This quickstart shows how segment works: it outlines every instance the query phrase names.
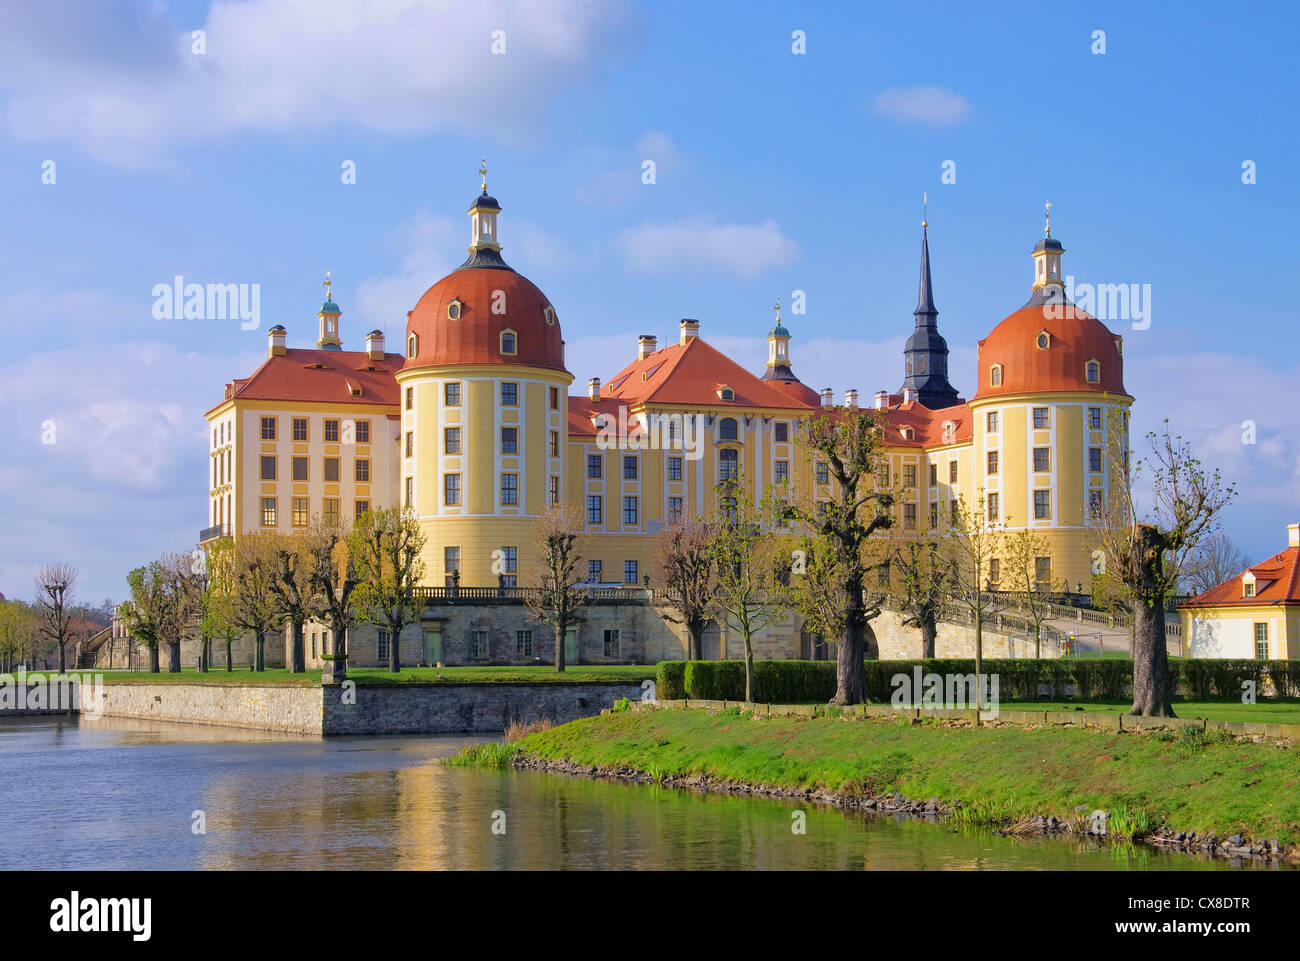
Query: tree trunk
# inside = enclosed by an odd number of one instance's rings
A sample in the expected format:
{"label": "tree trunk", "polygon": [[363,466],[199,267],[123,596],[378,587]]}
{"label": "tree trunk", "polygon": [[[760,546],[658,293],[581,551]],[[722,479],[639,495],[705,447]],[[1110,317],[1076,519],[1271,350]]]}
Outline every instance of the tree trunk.
{"label": "tree trunk", "polygon": [[688,624],[688,660],[702,660],[702,640],[703,624]]}
{"label": "tree trunk", "polygon": [[206,638],[200,638],[200,656],[198,664],[198,672],[207,672],[209,664],[209,649],[210,641]]}
{"label": "tree trunk", "polygon": [[253,668],[255,672],[261,672],[265,671],[265,657],[264,653],[265,637],[265,633],[261,631],[257,631],[255,637],[255,644],[254,663]]}
{"label": "tree trunk", "polygon": [[745,701],[751,704],[754,700],[753,693],[754,683],[754,662],[751,636],[747,634],[744,637],[745,669]]}
{"label": "tree trunk", "polygon": [[864,661],[865,657],[863,630],[865,623],[862,607],[862,589],[861,578],[850,578],[848,589],[848,610],[837,648],[837,691],[829,703],[844,706],[867,702]]}
{"label": "tree trunk", "polygon": [[932,659],[936,656],[935,651],[937,632],[937,626],[933,612],[921,617],[919,622],[922,644],[921,658],[926,659]]}
{"label": "tree trunk", "polygon": [[1165,613],[1162,599],[1148,604],[1140,599],[1134,603],[1133,661],[1133,706],[1128,714],[1161,717],[1176,717],[1172,705],[1172,686],[1165,641]]}
{"label": "tree trunk", "polygon": [[233,641],[228,639],[225,643],[225,666],[226,672],[232,672],[233,668],[232,661],[232,649]]}
{"label": "tree trunk", "polygon": [[1041,659],[1041,628],[1036,624],[1034,638],[1035,658]]}
{"label": "tree trunk", "polygon": [[390,641],[389,664],[388,668],[390,673],[400,673],[400,636],[401,630],[404,625],[397,625],[395,629],[390,624]]}
{"label": "tree trunk", "polygon": [[975,613],[975,667],[977,702],[978,704],[978,692],[983,690],[982,665],[982,641],[983,613],[982,606],[977,606]]}
{"label": "tree trunk", "polygon": [[65,673],[66,669],[66,646],[62,639],[60,639],[58,644],[59,652],[59,674],[61,675]]}
{"label": "tree trunk", "polygon": [[556,628],[556,640],[555,669],[557,673],[565,671],[566,664],[565,659],[565,645],[567,638],[567,620],[562,618],[557,621]]}
{"label": "tree trunk", "polygon": [[159,652],[157,645],[149,646],[149,671],[152,673],[160,673]]}
{"label": "tree trunk", "polygon": [[305,673],[305,663],[304,624],[300,622],[292,623],[290,669],[292,673]]}
{"label": "tree trunk", "polygon": [[168,642],[168,660],[169,666],[168,671],[171,673],[181,673],[181,645],[180,641]]}

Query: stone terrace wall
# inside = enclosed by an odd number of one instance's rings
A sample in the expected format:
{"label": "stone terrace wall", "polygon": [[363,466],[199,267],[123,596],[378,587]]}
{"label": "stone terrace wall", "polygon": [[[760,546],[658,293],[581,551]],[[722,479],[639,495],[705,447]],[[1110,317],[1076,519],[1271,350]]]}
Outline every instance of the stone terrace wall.
{"label": "stone terrace wall", "polygon": [[[320,734],[322,727],[322,692],[320,687],[300,687],[205,683],[196,684],[106,684],[101,687],[103,694],[102,708],[104,716],[124,717],[204,724],[301,734]],[[83,713],[88,711],[88,689],[82,688]]]}

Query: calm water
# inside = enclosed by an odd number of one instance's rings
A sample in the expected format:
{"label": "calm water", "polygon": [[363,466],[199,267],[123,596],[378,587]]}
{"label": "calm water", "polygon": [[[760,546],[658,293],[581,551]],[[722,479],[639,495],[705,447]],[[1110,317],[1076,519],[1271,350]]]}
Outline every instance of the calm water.
{"label": "calm water", "polygon": [[[311,739],[148,721],[10,718],[0,725],[0,868],[196,868],[659,869],[1125,869],[1213,869],[1226,864],[1132,848],[1126,853],[1065,841],[1019,841],[916,822],[764,799],[737,798],[526,772],[449,769],[438,760],[481,738],[432,737]],[[807,835],[791,833],[791,812],[807,810]],[[195,810],[206,812],[206,835],[191,830]],[[491,833],[496,811],[505,812],[506,834]]]}

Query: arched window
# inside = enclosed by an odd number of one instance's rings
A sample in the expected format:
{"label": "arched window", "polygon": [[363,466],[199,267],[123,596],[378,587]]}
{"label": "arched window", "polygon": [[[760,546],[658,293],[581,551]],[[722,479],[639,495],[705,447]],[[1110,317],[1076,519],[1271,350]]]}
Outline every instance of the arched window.
{"label": "arched window", "polygon": [[738,430],[737,421],[732,418],[723,418],[719,425],[719,435],[721,440],[736,440],[738,436]]}
{"label": "arched window", "polygon": [[1096,360],[1089,360],[1085,366],[1086,379],[1088,383],[1100,383],[1100,363]]}
{"label": "arched window", "polygon": [[556,315],[554,309],[549,305],[544,308],[544,318],[548,326],[553,326],[556,321]]}
{"label": "arched window", "polygon": [[447,317],[452,320],[457,320],[461,318],[462,303],[458,299],[454,299],[447,305]]}
{"label": "arched window", "polygon": [[994,387],[998,387],[1002,385],[1003,379],[1003,369],[1001,364],[993,365],[990,369],[990,384]]}
{"label": "arched window", "polygon": [[500,353],[512,355],[517,354],[517,344],[516,333],[512,330],[506,330],[501,333],[500,338]]}
{"label": "arched window", "polygon": [[719,473],[720,481],[729,481],[737,479],[739,472],[739,463],[738,450],[731,448],[723,448],[719,453]]}
{"label": "arched window", "polygon": [[418,353],[418,334],[412,333],[408,336],[407,351],[407,358],[415,358]]}

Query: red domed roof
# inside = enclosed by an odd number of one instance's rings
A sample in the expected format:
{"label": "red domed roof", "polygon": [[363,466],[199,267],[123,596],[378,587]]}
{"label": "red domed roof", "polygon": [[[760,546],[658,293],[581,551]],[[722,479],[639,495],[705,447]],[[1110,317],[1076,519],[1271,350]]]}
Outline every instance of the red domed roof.
{"label": "red domed roof", "polygon": [[[1126,395],[1122,379],[1121,339],[1094,317],[1068,303],[1031,303],[1008,315],[979,345],[976,399],[1020,393],[1082,391]],[[1099,364],[1096,381],[1088,380],[1088,364],[1093,361]],[[992,380],[995,366],[1000,366],[1001,384],[995,387]],[[1039,334],[1047,334],[1044,347],[1039,345]]]}
{"label": "red domed roof", "polygon": [[[471,267],[455,270],[428,289],[409,313],[404,354],[408,355],[402,368],[468,364],[515,364],[565,370],[559,319],[542,291],[526,278],[506,267]],[[502,333],[515,332],[515,354],[502,353]],[[411,333],[418,337],[416,356],[409,356]],[[449,315],[449,305],[458,301],[460,315],[454,320]]]}
{"label": "red domed roof", "polygon": [[772,379],[763,381],[767,386],[780,391],[795,400],[814,408],[820,407],[821,399],[817,391],[796,380],[784,380]]}

